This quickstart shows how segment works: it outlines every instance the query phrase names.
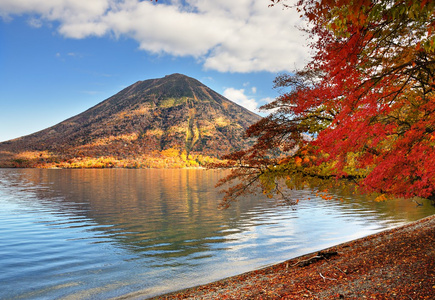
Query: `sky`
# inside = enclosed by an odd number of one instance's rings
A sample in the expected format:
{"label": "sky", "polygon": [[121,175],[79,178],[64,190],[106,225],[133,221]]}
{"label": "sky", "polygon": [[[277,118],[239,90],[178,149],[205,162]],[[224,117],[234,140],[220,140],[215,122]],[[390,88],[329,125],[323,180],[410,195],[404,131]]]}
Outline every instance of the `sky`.
{"label": "sky", "polygon": [[257,113],[257,107],[273,100],[279,93],[273,86],[273,80],[278,74],[290,72],[305,65],[309,59],[308,37],[298,28],[306,26],[295,9],[284,9],[279,6],[269,7],[270,0],[160,0],[156,1],[122,0],[0,0],[0,142],[39,131],[80,113],[115,94],[124,88],[138,81],[162,77],[175,73],[181,73],[194,78],[231,100]]}

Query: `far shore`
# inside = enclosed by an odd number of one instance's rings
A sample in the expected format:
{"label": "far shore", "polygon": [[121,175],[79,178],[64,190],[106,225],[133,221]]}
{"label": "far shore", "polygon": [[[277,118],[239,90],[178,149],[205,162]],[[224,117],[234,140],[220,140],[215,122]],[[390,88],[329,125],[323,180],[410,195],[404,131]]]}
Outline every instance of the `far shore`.
{"label": "far shore", "polygon": [[[435,215],[396,228],[331,247],[315,253],[308,254],[274,265],[211,283],[156,297],[152,299],[408,299],[435,299]],[[125,299],[145,299],[138,294],[131,294],[120,298]]]}

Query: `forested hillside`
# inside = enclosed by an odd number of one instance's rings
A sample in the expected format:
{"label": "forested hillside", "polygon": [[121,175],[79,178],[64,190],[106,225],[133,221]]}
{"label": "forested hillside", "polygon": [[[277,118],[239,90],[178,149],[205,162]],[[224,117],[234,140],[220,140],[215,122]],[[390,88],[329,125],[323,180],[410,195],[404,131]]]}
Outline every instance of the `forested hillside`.
{"label": "forested hillside", "polygon": [[203,165],[227,153],[245,148],[248,142],[242,138],[247,127],[260,119],[257,115],[234,103],[212,90],[195,79],[179,74],[172,74],[163,78],[139,81],[84,112],[49,128],[24,137],[0,143],[0,165],[5,167],[183,167]]}

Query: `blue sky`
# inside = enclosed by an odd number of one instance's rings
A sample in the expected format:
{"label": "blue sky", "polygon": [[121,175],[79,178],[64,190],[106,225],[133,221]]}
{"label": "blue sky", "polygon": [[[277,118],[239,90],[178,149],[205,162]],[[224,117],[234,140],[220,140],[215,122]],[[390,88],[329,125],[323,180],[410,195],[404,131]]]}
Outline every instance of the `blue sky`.
{"label": "blue sky", "polygon": [[277,96],[278,92],[273,89],[273,80],[279,73],[291,71],[304,65],[309,58],[306,37],[295,27],[304,25],[295,10],[284,10],[280,7],[269,8],[269,0],[178,0],[158,2],[131,0],[0,0],[0,142],[32,133],[54,125],[91,107],[137,81],[161,77],[174,73],[181,73],[195,78],[231,100],[256,112],[256,108]]}

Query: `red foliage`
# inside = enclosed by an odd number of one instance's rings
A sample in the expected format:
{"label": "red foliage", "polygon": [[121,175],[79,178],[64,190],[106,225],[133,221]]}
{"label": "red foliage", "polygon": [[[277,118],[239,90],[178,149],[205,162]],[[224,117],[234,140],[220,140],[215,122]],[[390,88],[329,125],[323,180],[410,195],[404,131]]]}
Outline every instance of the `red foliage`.
{"label": "red foliage", "polygon": [[[260,173],[269,172],[284,164],[280,171],[293,173],[296,169],[317,176],[324,171],[325,164],[330,165],[329,176],[348,177],[363,176],[359,183],[367,191],[406,197],[418,196],[435,199],[435,5],[434,1],[380,0],[362,0],[349,2],[345,0],[300,0],[296,8],[311,22],[310,34],[316,39],[312,46],[316,53],[305,70],[277,77],[275,84],[279,87],[287,87],[291,90],[262,108],[274,110],[270,115],[248,129],[247,135],[258,139],[256,144],[244,154],[241,168],[254,165],[260,160],[269,167],[261,169]],[[302,160],[298,159],[291,164],[281,156],[300,156],[300,151],[310,151],[317,159],[306,159],[304,169],[300,170]],[[272,0],[273,4],[281,3],[287,6],[284,1]],[[315,166],[324,168],[315,171]],[[307,134],[314,138],[308,140]],[[237,160],[242,161],[240,154]]]}
{"label": "red foliage", "polygon": [[393,7],[391,1],[374,1],[364,0],[352,2],[323,0],[319,2],[307,1],[300,1],[299,6],[314,25],[312,32],[320,38],[314,45],[317,54],[307,68],[321,72],[320,81],[316,86],[302,92],[304,108],[308,101],[313,108],[319,106],[319,91],[324,95],[320,105],[335,112],[334,119],[328,127],[319,132],[317,139],[313,143],[322,151],[329,154],[328,159],[338,161],[336,168],[338,175],[346,175],[344,169],[348,152],[358,153],[358,168],[369,168],[367,176],[361,183],[367,190],[407,197],[417,196],[426,197],[435,197],[435,153],[434,149],[435,113],[435,84],[434,80],[435,68],[434,36],[431,31],[435,26],[435,16],[434,3],[423,1],[409,7],[409,1],[395,1]]}

